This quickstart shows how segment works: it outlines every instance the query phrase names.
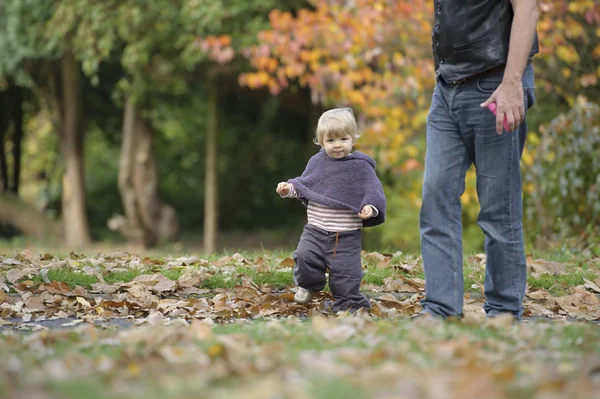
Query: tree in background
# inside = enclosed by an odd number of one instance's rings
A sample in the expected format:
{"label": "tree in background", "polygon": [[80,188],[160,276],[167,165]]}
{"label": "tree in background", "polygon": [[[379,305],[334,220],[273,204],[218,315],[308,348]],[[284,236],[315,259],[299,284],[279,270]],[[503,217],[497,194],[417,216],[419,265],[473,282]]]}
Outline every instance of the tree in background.
{"label": "tree in background", "polygon": [[[295,16],[288,12],[273,10],[270,15],[271,28],[259,34],[259,44],[246,50],[245,54],[256,71],[240,75],[240,83],[251,88],[268,87],[274,96],[298,86],[310,88],[313,103],[328,107],[343,105],[353,107],[363,134],[356,147],[370,152],[376,159],[393,209],[383,230],[395,232],[388,243],[396,246],[409,244],[416,247],[414,229],[405,229],[406,224],[419,225],[415,219],[420,202],[422,165],[425,123],[431,95],[435,82],[435,76],[431,52],[432,2],[427,0],[407,2],[393,1],[359,0],[350,2],[338,0],[322,1],[311,1],[314,10],[300,10]],[[475,196],[471,194],[469,202],[474,202]],[[474,184],[469,191],[475,192]]]}
{"label": "tree in background", "polygon": [[560,0],[540,1],[539,6],[541,13],[538,29],[540,40],[540,53],[536,58],[536,64],[544,63],[536,70],[538,82],[538,87],[542,87],[547,95],[551,93],[567,102],[570,107],[574,107],[577,96],[583,96],[595,103],[600,103],[600,2],[593,0],[578,0],[574,1]]}
{"label": "tree in background", "polygon": [[[46,22],[51,18],[54,2],[47,0],[5,0],[0,7],[3,31],[0,49],[2,54],[0,64],[0,76],[12,79],[15,86],[24,86],[34,91],[42,107],[50,110],[54,127],[59,136],[60,148],[65,170],[62,181],[62,234],[66,244],[71,247],[81,247],[90,243],[90,234],[85,208],[86,204],[83,174],[83,138],[80,126],[80,70],[71,50],[71,36],[66,36],[60,40],[51,40],[47,37]],[[22,204],[15,208],[15,200],[11,199],[8,206],[3,208],[9,210],[3,218],[15,224],[24,231],[33,233],[39,236],[50,234],[52,223],[44,220],[38,212],[31,212]],[[43,228],[37,227],[40,222]],[[32,213],[38,216],[32,218]]]}
{"label": "tree in background", "polygon": [[90,4],[83,0],[61,0],[58,5],[50,25],[59,39],[72,35],[74,47],[85,72],[95,81],[101,63],[116,58],[123,68],[124,75],[118,84],[116,94],[124,104],[123,133],[119,173],[119,186],[126,216],[117,224],[130,239],[146,246],[152,246],[162,239],[172,237],[176,231],[177,219],[174,209],[159,199],[156,161],[153,154],[153,131],[151,115],[158,97],[166,95],[181,96],[188,94],[189,84],[197,79],[201,81],[209,101],[207,120],[205,166],[205,201],[204,222],[205,250],[210,253],[214,250],[217,228],[217,160],[219,78],[223,75],[237,75],[235,66],[226,67],[234,59],[236,49],[250,44],[259,28],[264,27],[267,12],[278,3],[274,0],[251,1],[229,1],[167,0],[148,2],[139,0],[117,1],[111,0]]}
{"label": "tree in background", "polygon": [[247,56],[256,71],[240,75],[240,83],[253,88],[268,87],[274,96],[291,85],[310,87],[313,102],[327,106],[348,105],[357,110],[363,133],[360,146],[376,152],[381,165],[398,171],[415,169],[419,163],[416,158],[418,150],[410,140],[423,130],[430,95],[435,82],[430,47],[431,14],[432,10],[431,2],[424,0],[409,2],[364,0],[349,2],[339,1],[311,1],[316,10],[301,10],[295,18],[291,13],[275,10],[270,13],[271,29],[260,33],[260,44],[247,50]]}
{"label": "tree in background", "polygon": [[[395,177],[389,181],[402,182],[389,188],[392,208],[417,208],[420,200],[420,178],[413,171],[420,171],[424,150],[424,124],[434,80],[430,43],[432,5],[430,1],[411,2],[364,0],[349,2],[338,0],[313,0],[314,10],[303,10],[295,17],[290,13],[274,11],[270,15],[271,29],[260,33],[260,43],[246,52],[255,72],[240,75],[240,83],[252,88],[268,87],[273,95],[278,95],[282,90],[295,85],[310,87],[314,102],[328,106],[349,105],[358,110],[364,136],[358,145],[377,155],[378,165]],[[545,87],[544,108],[548,108],[552,96],[573,106],[576,96],[581,94],[597,102],[600,51],[598,22],[600,18],[599,5],[593,0],[568,1],[540,2],[541,17],[538,27],[541,51],[535,62],[539,87]],[[464,210],[463,217],[467,225],[466,234],[471,234],[468,226],[474,224],[479,210],[473,168],[466,177],[466,190],[461,199]],[[532,165],[535,152],[529,151],[524,156],[524,164]],[[549,122],[548,112],[541,111],[543,119],[534,124]],[[404,220],[395,230],[406,230]],[[390,211],[390,220],[394,225],[395,213]],[[410,212],[398,219],[411,218]],[[531,140],[537,141],[534,132]]]}

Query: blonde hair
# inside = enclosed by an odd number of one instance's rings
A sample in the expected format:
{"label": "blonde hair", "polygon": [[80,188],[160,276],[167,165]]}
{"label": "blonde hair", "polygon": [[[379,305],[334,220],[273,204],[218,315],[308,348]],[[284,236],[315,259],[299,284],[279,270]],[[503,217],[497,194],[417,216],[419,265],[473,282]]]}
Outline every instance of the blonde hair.
{"label": "blonde hair", "polygon": [[320,117],[318,121],[314,143],[318,145],[323,145],[323,138],[328,135],[334,138],[350,135],[355,143],[359,137],[358,126],[352,109],[348,107],[342,108],[334,108],[323,113]]}

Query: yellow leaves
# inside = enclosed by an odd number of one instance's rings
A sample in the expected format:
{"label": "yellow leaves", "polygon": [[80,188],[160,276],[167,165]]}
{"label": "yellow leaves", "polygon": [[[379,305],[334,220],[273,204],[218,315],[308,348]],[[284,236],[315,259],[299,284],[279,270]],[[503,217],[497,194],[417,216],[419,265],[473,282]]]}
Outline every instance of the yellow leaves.
{"label": "yellow leaves", "polygon": [[522,155],[521,161],[525,166],[529,166],[533,165],[534,160],[533,155],[530,151],[525,150]]}
{"label": "yellow leaves", "polygon": [[399,52],[394,52],[392,59],[393,59],[393,63],[398,66],[402,66],[404,64],[405,60],[405,58],[403,54]]}
{"label": "yellow leaves", "polygon": [[[429,40],[422,28],[430,26],[431,4],[424,1],[409,3],[362,0],[356,3],[343,6],[326,2],[316,2],[313,10],[300,10],[296,18],[287,13],[271,12],[271,30],[260,35],[261,44],[255,47],[250,58],[258,73],[265,72],[275,80],[268,80],[266,76],[247,74],[240,78],[240,83],[252,87],[269,87],[276,90],[281,83],[279,78],[296,79],[302,85],[311,88],[323,104],[345,103],[350,105],[360,114],[369,116],[362,128],[365,133],[361,141],[363,146],[388,145],[387,141],[400,132],[406,139],[422,128],[426,115],[422,112],[426,105],[428,94],[433,85],[433,66],[427,46]],[[267,63],[259,58],[265,56],[265,47],[269,49],[268,56],[277,59],[277,65]],[[381,108],[399,111],[386,114]],[[388,156],[389,161],[395,161],[396,157]]]}
{"label": "yellow leaves", "polygon": [[576,50],[571,46],[563,45],[564,46],[559,46],[557,50],[556,51],[558,58],[566,63],[570,64],[574,64],[579,62],[580,60],[579,56]]}
{"label": "yellow leaves", "polygon": [[212,359],[214,359],[222,356],[225,352],[225,347],[222,343],[218,342],[210,346],[207,351],[207,355]]}
{"label": "yellow leaves", "polygon": [[418,155],[419,151],[414,145],[410,145],[405,147],[405,153],[406,153],[408,157],[414,158]]}
{"label": "yellow leaves", "polygon": [[571,69],[564,67],[565,68],[561,68],[561,74],[567,79],[571,77]]}
{"label": "yellow leaves", "polygon": [[129,363],[127,367],[127,373],[130,375],[128,376],[137,377],[141,374],[141,370],[138,364],[136,363]]}
{"label": "yellow leaves", "polygon": [[240,75],[239,80],[240,84],[244,86],[244,85],[254,89],[262,87],[267,86],[271,80],[271,76],[266,72],[260,71],[258,72],[242,74]]}
{"label": "yellow leaves", "polygon": [[366,104],[366,100],[363,94],[359,91],[353,90],[354,91],[350,91],[347,95],[349,101],[353,104],[355,104],[360,107],[364,107]]}
{"label": "yellow leaves", "polygon": [[572,18],[568,17],[565,28],[565,37],[572,39],[580,39],[585,37],[585,31],[583,26],[578,22]]}

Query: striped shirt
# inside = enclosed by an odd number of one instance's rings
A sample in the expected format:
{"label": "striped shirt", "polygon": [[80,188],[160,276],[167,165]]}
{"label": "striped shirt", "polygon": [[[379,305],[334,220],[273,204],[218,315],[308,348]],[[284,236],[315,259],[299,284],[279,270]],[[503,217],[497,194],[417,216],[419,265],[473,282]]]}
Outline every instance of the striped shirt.
{"label": "striped shirt", "polygon": [[[309,224],[330,232],[339,232],[356,230],[363,228],[363,221],[359,218],[358,214],[351,210],[332,208],[309,200],[307,210],[308,224]],[[290,185],[290,192],[282,198],[296,198],[299,196],[291,183]],[[377,216],[378,211],[375,207],[371,206],[373,210],[373,217]]]}

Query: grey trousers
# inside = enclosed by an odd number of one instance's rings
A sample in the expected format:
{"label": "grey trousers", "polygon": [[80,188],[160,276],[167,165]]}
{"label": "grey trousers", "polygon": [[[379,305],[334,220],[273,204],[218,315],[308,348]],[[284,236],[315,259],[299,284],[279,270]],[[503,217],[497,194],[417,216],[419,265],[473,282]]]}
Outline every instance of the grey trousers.
{"label": "grey trousers", "polygon": [[370,309],[372,304],[360,293],[360,286],[363,275],[361,264],[361,230],[335,233],[326,231],[312,225],[306,224],[293,257],[295,262],[294,271],[294,280],[297,286],[313,291],[320,291],[326,286],[326,272],[329,268],[329,286],[335,301],[332,308],[334,312],[347,310],[354,311],[361,308]]}

